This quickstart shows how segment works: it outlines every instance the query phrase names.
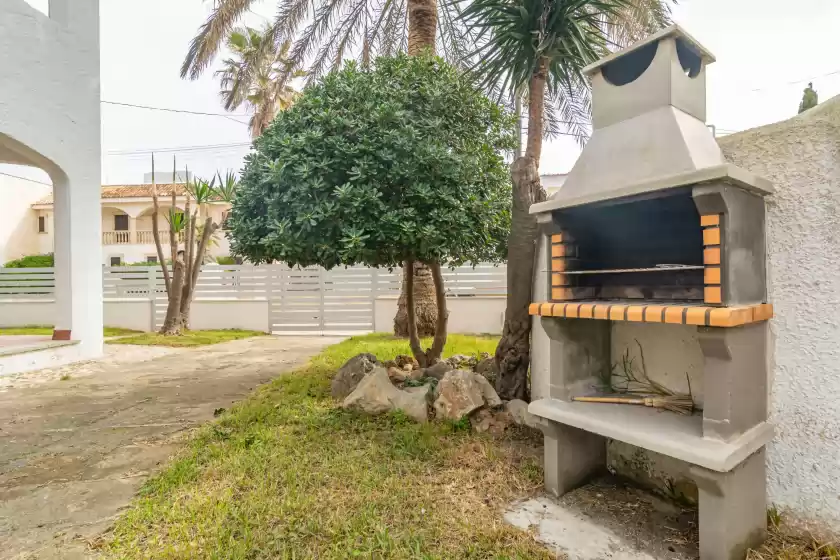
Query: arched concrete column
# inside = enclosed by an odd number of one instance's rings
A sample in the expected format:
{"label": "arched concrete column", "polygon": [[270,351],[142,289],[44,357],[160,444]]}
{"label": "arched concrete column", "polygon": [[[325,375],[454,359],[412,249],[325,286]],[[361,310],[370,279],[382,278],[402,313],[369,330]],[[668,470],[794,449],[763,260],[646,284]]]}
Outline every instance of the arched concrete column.
{"label": "arched concrete column", "polygon": [[59,176],[52,175],[54,187],[54,220],[56,295],[56,321],[54,339],[77,340],[96,354],[101,353],[103,340],[103,320],[101,246],[101,211],[98,185],[86,185],[81,179],[76,181],[63,173]]}
{"label": "arched concrete column", "polygon": [[55,328],[53,338],[57,340],[74,340],[79,342],[82,355],[93,357],[101,354],[103,342],[102,268],[100,262],[101,227],[100,186],[86,183],[83,177],[75,179],[67,174],[61,167],[32,148],[6,134],[0,133],[0,161],[17,163],[40,168],[49,174],[53,184],[54,211],[55,281]]}

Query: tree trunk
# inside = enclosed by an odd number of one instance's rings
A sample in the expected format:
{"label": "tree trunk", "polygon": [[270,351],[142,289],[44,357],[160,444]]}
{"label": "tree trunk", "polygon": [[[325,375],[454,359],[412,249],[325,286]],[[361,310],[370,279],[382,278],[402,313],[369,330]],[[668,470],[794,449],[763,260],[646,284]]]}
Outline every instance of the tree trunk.
{"label": "tree trunk", "polygon": [[408,0],[408,55],[415,55],[428,47],[433,53],[435,49],[436,28],[437,22],[437,0]]}
{"label": "tree trunk", "polygon": [[160,332],[165,335],[181,335],[182,323],[180,312],[180,307],[185,276],[185,266],[182,259],[177,259],[173,264],[174,273],[172,279],[171,290],[169,294],[166,317]]}
{"label": "tree trunk", "polygon": [[417,329],[420,337],[434,336],[438,314],[435,302],[435,289],[432,274],[428,267],[421,263],[415,261],[413,267],[414,273],[409,275],[409,266],[403,266],[403,277],[401,293],[398,302],[397,314],[394,320],[394,335],[401,337],[409,337],[407,303],[408,280],[409,276],[413,276],[413,291]]}
{"label": "tree trunk", "polygon": [[[416,322],[415,304],[414,275],[410,274],[404,277],[404,281],[406,297],[407,324],[409,343],[413,356],[417,360],[420,367],[426,367],[425,360],[425,354],[422,349]],[[413,269],[415,264],[413,260],[409,259],[405,261],[405,269]]]}
{"label": "tree trunk", "polygon": [[[416,303],[414,299],[414,275],[406,275],[406,309],[409,344],[413,355],[420,367],[428,367],[440,360],[447,338],[447,326],[448,312],[446,305],[445,288],[440,263],[434,262],[424,268],[431,272],[437,308],[440,312],[437,319],[436,331],[432,345],[428,350],[423,350],[416,322]],[[416,262],[408,259],[405,266],[414,268]]]}
{"label": "tree trunk", "polygon": [[496,383],[496,390],[502,399],[511,400],[516,399],[529,400],[528,371],[530,360],[531,317],[527,311],[532,298],[538,228],[535,217],[529,214],[531,204],[545,200],[545,193],[540,183],[538,168],[542,144],[543,124],[542,119],[546,77],[546,65],[543,59],[529,83],[529,124],[525,156],[516,159],[511,170],[513,191],[511,232],[508,239],[507,280],[508,288],[505,319],[502,336],[496,350],[495,358],[499,371]]}
{"label": "tree trunk", "polygon": [[[408,55],[415,55],[427,48],[434,54],[437,22],[437,0],[409,0],[408,5],[409,32],[408,47]],[[434,336],[437,317],[433,280],[429,269],[423,263],[415,262],[413,268],[414,284],[414,300],[416,304],[417,326],[419,337]],[[397,313],[394,320],[394,332],[397,337],[409,337],[409,322],[407,308],[407,279],[411,271],[408,266],[403,266],[403,279]]]}
{"label": "tree trunk", "polygon": [[529,83],[529,93],[528,108],[529,114],[527,139],[525,156],[533,159],[538,171],[540,161],[544,131],[543,113],[547,71],[548,67],[548,60],[543,56]]}
{"label": "tree trunk", "polygon": [[426,352],[426,361],[427,365],[431,365],[440,360],[447,338],[447,323],[449,314],[446,304],[446,296],[444,282],[439,262],[435,262],[430,264],[429,268],[433,276],[437,311],[437,323],[432,347]]}

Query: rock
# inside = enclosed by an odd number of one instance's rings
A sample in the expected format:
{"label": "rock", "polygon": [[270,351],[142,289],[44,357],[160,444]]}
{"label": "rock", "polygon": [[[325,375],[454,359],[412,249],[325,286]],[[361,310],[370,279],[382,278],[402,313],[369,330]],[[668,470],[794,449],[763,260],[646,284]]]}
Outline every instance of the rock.
{"label": "rock", "polygon": [[493,357],[488,356],[479,361],[475,368],[475,372],[483,376],[494,386],[498,375],[498,365]]}
{"label": "rock", "polygon": [[379,414],[394,410],[401,410],[408,416],[419,422],[428,422],[428,405],[427,400],[428,386],[410,388],[409,390],[404,391],[394,387],[389,378],[387,370],[383,368],[376,368],[373,372],[366,376],[351,393],[344,400],[342,404],[344,408],[359,410],[371,414]]}
{"label": "rock", "polygon": [[473,372],[474,380],[479,384],[484,401],[487,406],[493,408],[501,406],[503,404],[501,400],[493,387],[486,378],[479,374]]}
{"label": "rock", "polygon": [[408,373],[404,370],[400,368],[396,367],[388,367],[387,370],[388,376],[393,383],[402,383],[409,378]]}
{"label": "rock", "polygon": [[478,361],[477,357],[457,354],[452,356],[445,360],[454,369],[473,369],[477,365]]}
{"label": "rock", "polygon": [[434,403],[434,407],[438,418],[459,420],[485,405],[484,388],[473,371],[455,370],[446,373],[436,387],[436,397]]}
{"label": "rock", "polygon": [[483,433],[489,433],[495,436],[503,435],[506,429],[514,423],[513,417],[508,411],[504,410],[496,411],[484,408],[478,411],[470,418],[471,425],[476,432]]}
{"label": "rock", "polygon": [[419,365],[417,361],[411,356],[403,355],[399,355],[395,357],[394,361],[397,367],[404,369],[408,369],[407,366],[411,366],[411,369]]}
{"label": "rock", "polygon": [[442,361],[429,367],[422,370],[424,376],[431,377],[440,380],[443,378],[446,373],[455,369],[448,362]]}
{"label": "rock", "polygon": [[331,392],[333,398],[341,400],[350,394],[362,380],[363,378],[377,367],[377,358],[373,354],[367,353],[361,353],[349,359],[339,370],[332,381]]}
{"label": "rock", "polygon": [[538,425],[537,418],[528,411],[528,403],[522,400],[517,399],[509,401],[505,405],[505,409],[511,416],[514,422],[518,425],[526,426],[531,428],[538,429]]}

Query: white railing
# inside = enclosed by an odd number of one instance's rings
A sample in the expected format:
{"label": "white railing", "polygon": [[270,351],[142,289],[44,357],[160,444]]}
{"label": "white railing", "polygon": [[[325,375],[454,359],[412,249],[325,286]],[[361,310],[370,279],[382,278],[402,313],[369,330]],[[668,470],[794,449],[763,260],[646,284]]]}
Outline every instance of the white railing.
{"label": "white railing", "polygon": [[103,239],[103,245],[115,245],[130,244],[131,240],[130,231],[102,231]]}
{"label": "white railing", "polygon": [[0,268],[0,300],[7,299],[45,299],[52,300],[54,296],[54,268]]}
{"label": "white railing", "polygon": [[[153,230],[139,230],[136,232],[137,236],[136,244],[153,244],[155,243]],[[162,245],[168,245],[170,242],[170,234],[168,230],[160,230],[159,234]],[[178,241],[183,243],[183,234],[178,233]]]}

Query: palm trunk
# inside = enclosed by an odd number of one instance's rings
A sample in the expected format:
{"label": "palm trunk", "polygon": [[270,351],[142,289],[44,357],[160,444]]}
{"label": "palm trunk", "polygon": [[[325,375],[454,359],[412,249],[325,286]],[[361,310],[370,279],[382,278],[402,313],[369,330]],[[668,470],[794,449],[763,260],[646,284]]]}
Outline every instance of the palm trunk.
{"label": "palm trunk", "polygon": [[435,45],[437,18],[437,0],[408,0],[408,55],[414,55],[419,54],[423,49],[429,48],[433,53],[435,50]]}
{"label": "palm trunk", "polygon": [[[409,326],[407,305],[408,279],[412,276],[415,315],[417,329],[420,337],[434,336],[438,314],[435,299],[435,289],[432,274],[428,267],[422,263],[414,261],[413,266],[404,265],[403,270],[403,277],[397,312],[394,321],[394,334],[399,337],[409,337]],[[413,274],[409,273],[413,268]]]}
{"label": "palm trunk", "polygon": [[545,200],[545,193],[540,183],[538,169],[542,146],[543,124],[542,120],[547,66],[544,59],[529,82],[529,122],[525,156],[516,159],[511,170],[513,189],[511,233],[508,240],[507,281],[508,289],[505,320],[502,336],[496,350],[495,359],[499,369],[496,385],[497,392],[502,399],[511,400],[516,399],[529,400],[528,371],[530,360],[530,346],[531,318],[527,310],[532,299],[532,289],[536,255],[537,225],[535,217],[529,214],[531,204]]}
{"label": "palm trunk", "polygon": [[[448,311],[446,307],[445,286],[439,262],[434,262],[424,268],[430,272],[433,279],[433,286],[438,312],[436,330],[432,345],[428,350],[424,351],[421,344],[420,335],[417,327],[414,296],[414,275],[406,276],[407,321],[409,344],[413,355],[421,367],[428,367],[440,360],[447,338],[447,327]],[[406,267],[415,268],[416,262],[412,260],[406,260]]]}
{"label": "palm trunk", "polygon": [[[408,288],[408,276],[413,274],[413,299],[416,311],[416,326],[420,337],[435,335],[438,316],[435,294],[435,289],[431,271],[424,263],[415,262],[412,267],[403,265],[403,279],[397,313],[394,320],[394,334],[400,337],[409,337],[409,321],[407,305],[410,305],[406,296]],[[408,5],[409,26],[408,55],[415,55],[427,49],[434,53],[437,21],[437,0],[409,0]]]}

